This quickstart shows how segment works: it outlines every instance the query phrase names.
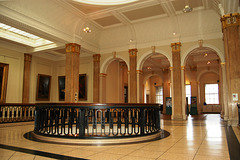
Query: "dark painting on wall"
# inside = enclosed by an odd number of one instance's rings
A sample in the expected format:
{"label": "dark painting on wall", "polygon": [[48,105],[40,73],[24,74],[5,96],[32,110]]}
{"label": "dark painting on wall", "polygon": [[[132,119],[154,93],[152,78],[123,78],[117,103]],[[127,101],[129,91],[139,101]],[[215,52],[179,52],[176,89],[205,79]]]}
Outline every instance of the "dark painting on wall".
{"label": "dark painting on wall", "polygon": [[49,101],[50,99],[50,90],[51,80],[51,76],[47,75],[38,74],[37,85],[37,89],[36,100],[39,101]]}
{"label": "dark painting on wall", "polygon": [[[79,74],[79,96],[78,94],[79,101],[83,101],[87,100],[87,78],[86,74]],[[58,79],[59,95],[59,101],[65,101],[65,76],[59,76]]]}
{"label": "dark painting on wall", "polygon": [[59,76],[58,79],[59,94],[59,101],[65,101],[65,76]]}
{"label": "dark painting on wall", "polygon": [[8,70],[9,66],[8,64],[0,63],[0,103],[5,103],[6,101],[7,83],[8,79]]}
{"label": "dark painting on wall", "polygon": [[79,77],[79,100],[82,101],[83,100],[87,100],[87,78],[86,74],[80,74]]}

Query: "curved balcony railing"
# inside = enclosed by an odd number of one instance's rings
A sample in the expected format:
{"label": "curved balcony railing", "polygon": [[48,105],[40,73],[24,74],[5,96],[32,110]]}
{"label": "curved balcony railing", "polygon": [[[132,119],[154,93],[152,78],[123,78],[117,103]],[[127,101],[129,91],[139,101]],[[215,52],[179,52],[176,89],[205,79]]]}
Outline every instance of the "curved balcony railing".
{"label": "curved balcony railing", "polygon": [[64,103],[60,104],[54,103],[56,104],[36,104],[35,123],[34,133],[40,135],[44,135],[56,137],[86,138],[111,138],[126,137],[141,136],[148,135],[160,132],[160,108],[158,104],[86,104],[74,103],[68,104]]}
{"label": "curved balcony railing", "polygon": [[11,122],[17,122],[28,121],[32,121],[34,120],[35,104],[31,104],[15,103],[3,103],[1,104],[0,105],[0,123]]}

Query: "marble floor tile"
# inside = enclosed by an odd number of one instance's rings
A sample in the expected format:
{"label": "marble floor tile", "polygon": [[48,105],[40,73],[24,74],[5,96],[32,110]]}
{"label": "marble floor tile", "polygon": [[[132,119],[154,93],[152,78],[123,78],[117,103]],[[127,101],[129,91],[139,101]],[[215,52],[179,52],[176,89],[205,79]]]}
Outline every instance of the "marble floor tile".
{"label": "marble floor tile", "polygon": [[[93,145],[69,145],[38,142],[29,140],[24,138],[24,134],[33,130],[33,123],[20,124],[22,123],[5,125],[0,124],[0,160],[14,160],[12,159],[21,160],[21,159],[28,160],[39,160],[62,159],[70,159],[77,158],[103,160],[155,160],[207,160],[230,160],[228,144],[224,126],[218,115],[206,115],[206,120],[195,120],[181,121],[161,120],[161,128],[169,132],[170,136],[159,140],[142,143],[130,144],[108,145],[97,146]],[[238,128],[233,128],[236,136],[240,133]]]}

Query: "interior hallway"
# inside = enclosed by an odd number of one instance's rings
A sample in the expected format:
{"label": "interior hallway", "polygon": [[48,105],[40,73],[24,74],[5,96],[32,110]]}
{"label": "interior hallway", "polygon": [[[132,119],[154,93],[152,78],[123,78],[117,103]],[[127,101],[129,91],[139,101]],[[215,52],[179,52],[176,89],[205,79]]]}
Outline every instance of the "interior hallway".
{"label": "interior hallway", "polygon": [[24,134],[33,130],[33,122],[15,123],[10,123],[0,124],[0,159],[5,160],[22,159],[26,160],[49,159],[80,159],[113,160],[117,159],[122,160],[164,160],[162,159],[171,160],[188,160],[210,160],[214,159],[221,160],[236,159],[240,157],[240,147],[239,143],[240,139],[240,129],[236,127],[231,128],[226,126],[218,114],[203,114],[205,115],[193,116],[189,116],[188,121],[177,121],[167,120],[166,116],[161,121],[161,128],[166,131],[170,132],[170,136],[163,139],[149,142],[135,144],[121,145],[92,146],[74,145],[64,145],[45,143],[32,141],[24,138]]}

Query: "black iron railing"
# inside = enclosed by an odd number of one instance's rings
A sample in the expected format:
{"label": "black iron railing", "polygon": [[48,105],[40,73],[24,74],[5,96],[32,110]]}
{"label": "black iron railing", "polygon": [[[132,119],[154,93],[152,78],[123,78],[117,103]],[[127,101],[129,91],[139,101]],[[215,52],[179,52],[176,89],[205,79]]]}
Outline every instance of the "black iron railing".
{"label": "black iron railing", "polygon": [[0,123],[9,122],[29,121],[33,121],[34,120],[35,104],[31,104],[13,103],[2,103],[4,104],[0,104]]}
{"label": "black iron railing", "polygon": [[159,105],[155,104],[36,104],[35,123],[34,133],[42,135],[61,137],[84,138],[99,138],[122,137],[140,136],[152,134],[160,132],[160,109]]}

